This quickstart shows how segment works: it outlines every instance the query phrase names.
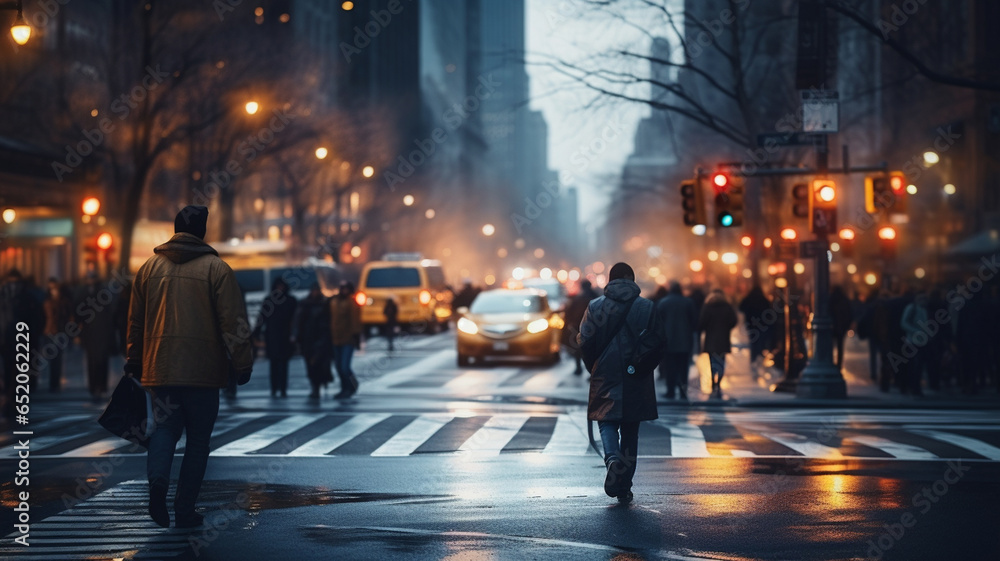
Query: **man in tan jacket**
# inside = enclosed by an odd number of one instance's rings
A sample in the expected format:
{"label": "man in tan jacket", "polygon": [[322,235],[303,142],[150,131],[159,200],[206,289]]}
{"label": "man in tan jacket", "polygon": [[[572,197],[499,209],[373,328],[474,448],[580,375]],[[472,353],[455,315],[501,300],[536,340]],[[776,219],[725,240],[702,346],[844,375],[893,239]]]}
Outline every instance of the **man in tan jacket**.
{"label": "man in tan jacket", "polygon": [[232,369],[242,385],[249,381],[253,360],[249,326],[239,286],[231,269],[204,240],[209,210],[203,206],[187,206],[175,218],[175,234],[168,242],[155,248],[154,254],[137,272],[131,295],[128,328],[126,372],[140,379],[155,395],[157,426],[149,442],[147,468],[150,493],[149,514],[159,526],[169,527],[170,521],[166,498],[175,446],[184,430],[188,435],[174,503],[176,527],[196,527],[202,525],[202,516],[195,512],[195,505],[207,465],[210,439],[219,410],[219,389],[226,387]]}

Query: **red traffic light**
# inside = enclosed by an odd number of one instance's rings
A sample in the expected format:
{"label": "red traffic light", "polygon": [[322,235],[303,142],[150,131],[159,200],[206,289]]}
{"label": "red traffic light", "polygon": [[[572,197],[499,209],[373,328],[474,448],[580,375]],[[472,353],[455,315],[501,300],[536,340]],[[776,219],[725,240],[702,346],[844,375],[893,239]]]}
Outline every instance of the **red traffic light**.
{"label": "red traffic light", "polygon": [[905,187],[905,177],[901,173],[895,172],[890,175],[890,186],[893,192],[897,194],[901,193]]}
{"label": "red traffic light", "polygon": [[721,188],[727,186],[729,182],[729,179],[727,175],[722,173],[718,173],[713,176],[712,180],[714,185]]}
{"label": "red traffic light", "polygon": [[111,234],[107,232],[103,232],[97,237],[96,242],[97,247],[102,250],[107,250],[112,246],[113,242],[113,238]]}
{"label": "red traffic light", "polygon": [[896,231],[893,227],[886,226],[879,229],[878,234],[879,238],[883,240],[894,240],[896,237]]}

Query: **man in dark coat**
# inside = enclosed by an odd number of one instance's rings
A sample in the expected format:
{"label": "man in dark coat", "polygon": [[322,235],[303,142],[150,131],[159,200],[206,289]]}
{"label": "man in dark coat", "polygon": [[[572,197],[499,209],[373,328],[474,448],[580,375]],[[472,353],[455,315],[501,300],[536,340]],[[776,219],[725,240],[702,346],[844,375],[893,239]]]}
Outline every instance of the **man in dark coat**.
{"label": "man in dark coat", "polygon": [[[115,350],[117,338],[116,331],[118,315],[117,311],[119,304],[118,294],[105,283],[94,273],[89,273],[86,285],[81,288],[74,309],[77,315],[77,322],[81,327],[80,337],[86,358],[88,388],[94,402],[101,400],[108,389],[108,374],[111,356]],[[103,305],[109,299],[110,303]]]}
{"label": "man in dark coat", "polygon": [[584,362],[591,375],[588,405],[588,421],[598,421],[604,449],[607,469],[605,492],[625,504],[633,499],[631,488],[636,468],[639,422],[646,420],[658,418],[652,369],[655,364],[644,370],[634,368],[631,363],[639,334],[648,329],[656,333],[662,332],[652,302],[639,296],[640,291],[632,268],[624,263],[617,263],[611,268],[605,294],[590,303],[582,320],[578,341]]}
{"label": "man in dark coat", "polygon": [[659,321],[663,328],[666,344],[660,364],[660,371],[666,381],[666,398],[673,399],[677,389],[682,399],[687,399],[687,390],[688,374],[693,350],[698,318],[697,317],[694,302],[683,295],[680,284],[676,281],[670,281],[668,294],[656,303],[656,311]]}
{"label": "man in dark coat", "polygon": [[299,304],[298,336],[297,341],[307,369],[307,374],[311,387],[309,398],[316,399],[320,397],[320,387],[324,386],[333,381],[331,371],[332,349],[332,341],[330,331],[329,301],[323,294],[318,283],[313,283],[308,296]]}
{"label": "man in dark coat", "polygon": [[770,324],[764,319],[765,312],[773,306],[759,284],[755,284],[746,296],[739,302],[739,311],[743,314],[750,345],[750,361],[752,366],[757,357],[763,357],[763,353],[769,346],[769,340],[773,331]]}
{"label": "man in dark coat", "polygon": [[292,326],[298,300],[289,293],[289,287],[285,280],[279,277],[273,282],[271,291],[263,302],[258,320],[255,327],[254,338],[259,339],[262,332],[269,363],[272,398],[276,396],[287,397],[288,365],[293,352],[292,337]]}
{"label": "man in dark coat", "polygon": [[845,339],[853,321],[853,313],[850,301],[845,291],[839,286],[835,286],[831,291],[828,302],[828,308],[832,323],[832,334],[837,352],[837,356],[835,364],[839,368],[843,368]]}
{"label": "man in dark coat", "polygon": [[581,282],[579,292],[571,298],[565,309],[565,327],[563,331],[563,343],[572,355],[575,362],[574,375],[582,375],[581,357],[577,342],[580,324],[591,301],[599,296],[593,289],[591,282],[585,279]]}
{"label": "man in dark coat", "polygon": [[701,310],[699,321],[699,332],[705,333],[702,351],[709,353],[712,375],[712,396],[721,400],[721,381],[724,375],[726,355],[731,352],[731,331],[738,323],[736,313],[721,290],[716,289],[711,292]]}

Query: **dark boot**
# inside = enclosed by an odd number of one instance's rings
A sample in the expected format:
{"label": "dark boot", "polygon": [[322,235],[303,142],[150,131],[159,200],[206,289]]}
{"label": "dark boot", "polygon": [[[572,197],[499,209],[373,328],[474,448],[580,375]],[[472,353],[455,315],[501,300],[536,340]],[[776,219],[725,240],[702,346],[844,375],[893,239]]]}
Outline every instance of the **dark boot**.
{"label": "dark boot", "polygon": [[166,528],[170,527],[170,518],[166,500],[168,489],[167,485],[162,483],[149,483],[149,496],[148,511],[150,516],[155,523],[160,526]]}

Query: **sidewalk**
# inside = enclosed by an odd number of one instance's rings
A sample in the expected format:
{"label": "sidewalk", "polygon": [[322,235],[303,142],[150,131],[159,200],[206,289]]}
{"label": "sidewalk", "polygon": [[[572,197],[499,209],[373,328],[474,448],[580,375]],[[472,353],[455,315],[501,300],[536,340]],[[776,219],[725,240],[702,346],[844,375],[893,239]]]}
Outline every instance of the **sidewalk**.
{"label": "sidewalk", "polygon": [[[726,371],[722,384],[724,398],[721,405],[744,407],[815,407],[935,409],[1000,409],[1000,393],[993,389],[984,389],[975,395],[964,395],[957,387],[943,388],[939,393],[924,389],[924,396],[903,395],[895,388],[886,393],[880,391],[878,385],[869,376],[867,343],[851,336],[846,342],[843,373],[847,386],[847,399],[802,399],[791,393],[769,391],[771,387],[783,378],[783,371],[772,368],[758,367],[755,374],[750,369],[749,348],[743,325],[733,331],[733,353],[727,356]],[[720,400],[710,400],[708,394],[699,391],[697,370],[692,367],[688,393],[691,405],[720,405]],[[657,379],[657,395],[662,396],[665,386],[661,379]],[[683,404],[659,396],[659,404]]]}

